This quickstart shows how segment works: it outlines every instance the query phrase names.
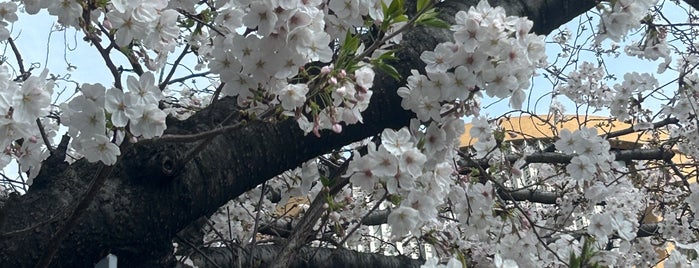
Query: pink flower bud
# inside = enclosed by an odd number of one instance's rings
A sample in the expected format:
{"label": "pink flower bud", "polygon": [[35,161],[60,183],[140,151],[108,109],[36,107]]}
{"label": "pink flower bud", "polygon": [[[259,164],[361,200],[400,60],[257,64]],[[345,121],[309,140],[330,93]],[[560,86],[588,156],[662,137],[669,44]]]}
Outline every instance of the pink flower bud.
{"label": "pink flower bud", "polygon": [[321,74],[326,74],[330,73],[332,69],[331,68],[330,66],[323,66],[321,69]]}
{"label": "pink flower bud", "polygon": [[335,133],[339,133],[338,134],[342,132],[342,125],[338,124],[340,123],[336,123],[332,125],[332,129]]}
{"label": "pink flower bud", "polygon": [[102,23],[105,29],[109,31],[110,29],[111,31],[112,27],[111,22],[107,19],[105,18]]}
{"label": "pink flower bud", "polygon": [[316,137],[320,138],[321,136],[319,132],[319,117],[316,115],[314,118],[314,125],[312,131]]}
{"label": "pink flower bud", "polygon": [[341,79],[342,78],[346,77],[346,75],[347,75],[345,70],[343,69],[341,69],[338,75]]}
{"label": "pink flower bud", "polygon": [[29,138],[29,142],[33,143],[37,143],[38,139],[36,136],[32,136]]}
{"label": "pink flower bud", "polygon": [[329,81],[331,83],[329,84],[336,85],[337,83],[337,79],[335,77],[331,77]]}
{"label": "pink flower bud", "polygon": [[318,125],[314,126],[312,131],[315,136],[319,138],[322,136],[320,135],[318,126],[316,126]]}

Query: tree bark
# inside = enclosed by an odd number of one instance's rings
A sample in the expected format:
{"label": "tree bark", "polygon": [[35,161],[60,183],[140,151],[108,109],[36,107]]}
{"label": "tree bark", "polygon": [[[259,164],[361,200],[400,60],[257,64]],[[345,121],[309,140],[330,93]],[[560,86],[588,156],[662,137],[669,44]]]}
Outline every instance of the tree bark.
{"label": "tree bark", "polygon": [[[187,153],[199,143],[176,143],[155,139],[124,146],[120,160],[106,179],[94,199],[62,242],[50,266],[56,267],[88,267],[110,252],[117,255],[122,266],[162,265],[164,256],[170,256],[172,237],[189,223],[212,212],[225,203],[280,173],[328,151],[375,134],[386,128],[398,128],[407,125],[413,114],[402,109],[396,91],[403,84],[411,69],[420,69],[424,66],[419,59],[421,51],[432,50],[437,43],[452,38],[446,30],[416,28],[406,32],[396,67],[404,79],[396,82],[386,75],[377,74],[370,107],[363,113],[364,124],[345,127],[342,133],[323,132],[319,139],[313,135],[304,136],[293,119],[274,123],[252,121],[216,137],[188,163],[182,163]],[[0,267],[32,267],[47,249],[50,240],[81,199],[100,166],[83,160],[67,165],[59,154],[49,157],[27,194],[9,199],[0,211]],[[537,33],[544,34],[593,7],[596,1],[532,0],[514,1],[490,1],[494,5],[503,5],[510,15],[526,16],[535,21],[534,28]],[[183,121],[170,120],[166,134],[193,134],[214,129],[229,116],[236,114],[234,100],[227,97]],[[474,5],[476,1],[448,1],[439,5],[444,18],[451,22],[456,11]],[[407,5],[414,6],[414,2],[408,1]]]}

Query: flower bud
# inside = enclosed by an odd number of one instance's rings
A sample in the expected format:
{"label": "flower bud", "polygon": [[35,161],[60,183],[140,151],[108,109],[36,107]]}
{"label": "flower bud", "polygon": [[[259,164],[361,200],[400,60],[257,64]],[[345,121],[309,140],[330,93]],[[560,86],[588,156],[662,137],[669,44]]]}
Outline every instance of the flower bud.
{"label": "flower bud", "polygon": [[112,29],[112,25],[110,21],[109,20],[105,18],[106,19],[104,19],[102,24],[107,31],[110,31]]}
{"label": "flower bud", "polygon": [[312,130],[313,134],[317,137],[320,138],[321,136],[319,132],[319,128],[318,125],[315,125]]}
{"label": "flower bud", "polygon": [[330,66],[323,66],[321,69],[321,74],[326,74],[330,73],[332,69],[331,68]]}

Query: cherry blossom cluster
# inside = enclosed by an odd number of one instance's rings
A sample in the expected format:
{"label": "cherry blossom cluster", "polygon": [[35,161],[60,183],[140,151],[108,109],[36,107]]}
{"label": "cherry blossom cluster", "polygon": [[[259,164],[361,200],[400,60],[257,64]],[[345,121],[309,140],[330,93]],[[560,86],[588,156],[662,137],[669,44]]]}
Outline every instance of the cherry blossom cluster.
{"label": "cherry blossom cluster", "polygon": [[645,39],[641,41],[632,44],[625,47],[625,53],[630,56],[634,56],[640,58],[654,61],[662,58],[663,60],[658,66],[657,73],[663,73],[669,66],[672,61],[672,58],[670,54],[670,49],[664,36],[665,34],[658,30],[651,27],[647,32]]}
{"label": "cherry blossom cluster", "polygon": [[8,24],[17,21],[18,17],[16,13],[17,9],[16,3],[7,1],[9,2],[4,2],[0,3],[0,41],[5,41],[10,37],[10,33],[7,28]]}
{"label": "cherry blossom cluster", "polygon": [[[493,8],[485,1],[480,1],[478,5],[466,11],[459,11],[456,15],[456,24],[450,28],[454,33],[454,42],[441,43],[432,51],[424,51],[420,57],[426,64],[425,70],[427,75],[418,74],[415,70],[408,80],[407,87],[401,87],[397,93],[403,98],[402,106],[416,113],[421,121],[440,120],[440,113],[451,108],[456,101],[472,101],[474,92],[483,89],[488,96],[502,98],[510,97],[511,107],[520,108],[527,94],[523,91],[530,86],[530,79],[534,74],[536,68],[544,65],[546,61],[543,37],[529,33],[533,24],[529,19],[506,16],[504,9],[497,7]],[[464,113],[478,113],[475,109]]]}
{"label": "cherry blossom cluster", "polygon": [[472,146],[476,153],[475,158],[482,158],[493,152],[497,144],[495,139],[493,130],[494,126],[483,115],[478,117],[474,117],[471,123],[472,125],[469,133],[471,138],[478,141]]}
{"label": "cherry blossom cluster", "polygon": [[405,127],[398,130],[386,129],[381,133],[381,144],[377,146],[372,143],[368,143],[368,153],[350,162],[347,172],[351,175],[350,182],[355,186],[368,193],[374,193],[378,191],[384,191],[389,195],[400,198],[400,205],[392,210],[388,218],[388,223],[391,227],[391,234],[396,240],[411,233],[415,234],[419,233],[422,226],[435,220],[438,214],[437,207],[445,202],[445,198],[454,182],[451,176],[456,169],[450,161],[455,157],[453,150],[458,143],[458,138],[463,132],[463,120],[456,118],[451,118],[441,124],[434,122],[428,125],[424,131],[419,130],[419,123],[414,120],[410,128]]}
{"label": "cherry blossom cluster", "polygon": [[[613,85],[614,91],[610,105],[610,114],[618,119],[616,120],[625,121],[631,119],[631,115],[635,115],[634,118],[643,118],[635,113],[641,113],[638,103],[642,101],[637,99],[639,95],[641,96],[655,89],[659,86],[657,81],[651,74],[647,73],[640,74],[636,72],[633,72],[624,74],[624,81],[620,84]],[[644,126],[643,125],[637,124],[636,128]]]}
{"label": "cherry blossom cluster", "polygon": [[[559,140],[555,142],[556,149],[566,154],[574,154],[570,163],[566,165],[567,181],[573,182],[582,189],[579,193],[584,194],[584,198],[588,200],[591,207],[601,202],[606,202],[605,211],[591,216],[588,233],[592,235],[602,244],[606,243],[608,237],[615,232],[625,240],[634,239],[638,225],[635,211],[639,211],[643,206],[631,196],[639,195],[638,191],[627,179],[618,179],[613,173],[627,170],[614,161],[614,156],[610,151],[609,142],[597,135],[596,128],[583,128],[574,132],[564,129],[559,134]],[[618,195],[612,193],[624,193]],[[632,206],[635,209],[627,209]]]}
{"label": "cherry blossom cluster", "polygon": [[[122,129],[128,125],[131,135],[147,139],[161,136],[166,127],[165,120],[166,115],[158,106],[159,101],[164,97],[155,83],[154,75],[147,71],[139,78],[132,76],[127,77],[128,92],[117,88],[111,88],[107,90],[101,84],[83,84],[80,88],[80,93],[68,102],[61,104],[62,124],[69,126],[69,134],[73,137],[72,146],[78,153],[84,155],[87,160],[91,162],[101,161],[107,165],[114,165],[120,152],[116,144],[121,144],[125,134]],[[116,132],[107,129],[107,119],[112,126],[117,128]],[[106,118],[105,112],[109,114],[111,118]],[[111,133],[112,137],[106,136]]]}
{"label": "cherry blossom cluster", "polygon": [[[15,154],[23,164],[22,171],[33,171],[29,173],[30,179],[36,176],[43,160],[47,157],[48,153],[44,150],[45,146],[37,129],[37,118],[47,116],[49,112],[54,84],[52,80],[47,80],[48,70],[44,69],[39,76],[30,76],[22,82],[16,82],[6,66],[0,66],[0,134],[0,145],[4,152],[0,158],[2,168],[10,162],[10,155]],[[21,143],[14,142],[21,139],[25,140]]]}
{"label": "cherry blossom cluster", "polygon": [[[112,3],[105,9],[98,8],[91,10],[89,18],[96,23],[102,18],[104,30],[115,30],[114,40],[118,46],[126,48],[133,41],[144,48],[156,52],[157,56],[153,59],[146,56],[145,65],[153,71],[164,66],[168,53],[174,51],[180,34],[180,29],[177,24],[179,13],[174,9],[178,6],[168,7],[168,1],[162,0],[153,1],[137,0],[118,0],[109,2]],[[78,1],[72,0],[60,1],[35,0],[31,1],[23,1],[25,11],[29,14],[36,14],[42,9],[47,9],[50,14],[57,17],[60,24],[66,27],[72,27],[79,28],[83,15],[83,5]]]}
{"label": "cherry blossom cluster", "polygon": [[611,90],[606,84],[604,80],[605,74],[603,66],[596,66],[592,63],[586,61],[579,64],[578,68],[567,75],[565,83],[556,88],[556,93],[564,95],[576,103],[584,103],[592,107],[599,109],[603,107],[608,107],[612,98],[613,94]]}
{"label": "cherry blossom cluster", "polygon": [[[189,38],[190,43],[198,48],[200,54],[209,57],[208,67],[212,73],[219,74],[224,84],[222,94],[237,97],[239,105],[258,112],[263,111],[271,105],[280,105],[288,116],[297,116],[300,127],[307,133],[313,131],[317,136],[320,129],[332,129],[337,132],[341,131],[340,122],[351,124],[362,122],[361,112],[368,107],[374,74],[369,65],[351,69],[335,68],[330,63],[334,53],[332,49],[334,40],[344,40],[347,33],[364,26],[365,19],[381,21],[383,17],[381,6],[382,1],[344,1],[334,0],[327,3],[317,1],[278,1],[229,2],[218,7],[216,20],[218,31],[202,32]],[[303,66],[311,62],[326,63],[315,76],[310,74],[319,71],[303,70]],[[247,32],[240,29],[254,29],[254,35]]]}
{"label": "cherry blossom cluster", "polygon": [[[608,142],[597,134],[595,128],[584,128],[574,131],[562,130],[555,144],[556,151],[573,157],[561,173],[550,164],[537,165],[528,170],[528,174],[524,175],[522,170],[498,163],[504,154],[502,146],[497,146],[495,126],[483,117],[475,117],[469,134],[477,140],[473,147],[476,157],[489,159],[489,165],[500,171],[491,173],[492,179],[484,184],[471,182],[470,184],[457,183],[448,197],[454,208],[463,209],[454,211],[459,220],[459,233],[452,234],[460,238],[459,247],[472,253],[472,257],[480,262],[496,262],[527,267],[541,264],[562,265],[567,263],[558,260],[570,257],[571,252],[579,256],[583,246],[573,237],[556,231],[535,226],[556,226],[570,230],[582,230],[588,234],[595,248],[603,248],[612,236],[620,237],[628,246],[616,252],[596,251],[595,262],[611,265],[627,266],[638,263],[640,258],[624,258],[625,254],[633,253],[631,246],[638,229],[638,212],[644,209],[644,193],[633,185],[628,177],[615,175],[629,171],[615,161]],[[508,217],[497,217],[498,211],[504,204],[496,194],[493,183],[503,183],[497,187],[516,186],[512,181],[519,176],[524,176],[524,184],[541,183],[554,189],[564,189],[565,194],[558,201],[557,206],[548,208],[521,203],[518,208],[521,214]],[[573,221],[571,215],[586,215],[583,221]],[[537,236],[552,236],[556,239],[545,242],[540,240]],[[518,167],[524,163],[519,159],[511,166]],[[476,173],[476,178],[481,178],[478,173],[487,171],[471,171]],[[546,178],[545,182],[537,182],[537,178]],[[525,156],[534,151],[524,150]],[[598,207],[601,202],[605,204],[603,208]],[[492,230],[493,226],[497,226],[498,230]]]}
{"label": "cherry blossom cluster", "polygon": [[50,15],[58,17],[58,22],[65,26],[73,26],[77,27],[79,23],[79,19],[82,15],[82,5],[77,1],[70,0],[66,1],[35,0],[26,1],[26,0],[21,3],[23,3],[25,12],[29,14],[37,14],[42,9],[47,9]]}
{"label": "cherry blossom cluster", "polygon": [[157,55],[156,59],[146,59],[146,66],[154,71],[163,66],[164,66],[168,53],[174,51],[177,44],[177,39],[180,34],[180,29],[177,25],[179,14],[175,9],[166,9],[168,6],[168,1],[161,0],[155,1],[144,1],[140,0],[132,1],[121,0],[119,1],[111,1],[113,8],[107,12],[104,24],[107,29],[113,29],[116,31],[114,35],[115,41],[118,46],[125,47],[134,41],[146,48],[155,51]]}
{"label": "cherry blossom cluster", "polygon": [[[662,113],[667,116],[677,118],[680,123],[675,127],[670,129],[670,137],[681,139],[677,147],[680,152],[695,157],[699,157],[699,125],[696,119],[698,113],[699,97],[699,74],[695,73],[684,75],[682,86],[676,94],[676,97],[669,103],[662,108]],[[697,60],[692,61],[697,63]]]}
{"label": "cherry blossom cluster", "polygon": [[[556,88],[557,94],[563,94],[577,104],[584,104],[596,109],[596,111],[608,108],[611,115],[621,121],[644,119],[649,111],[641,106],[643,96],[647,95],[657,89],[659,85],[657,80],[652,74],[632,72],[624,74],[624,79],[622,83],[613,85],[611,88],[606,84],[604,66],[599,66],[595,67],[591,62],[582,62],[577,69],[569,73],[564,83],[560,85]],[[653,125],[648,122],[640,122],[635,122],[634,128],[639,129],[647,129]]]}
{"label": "cherry blossom cluster", "polygon": [[[104,26],[107,30],[116,29],[115,40],[118,46],[125,47],[135,40],[145,47],[158,52],[158,63],[151,63],[151,68],[156,69],[163,64],[168,52],[173,51],[176,45],[176,40],[179,36],[180,30],[177,24],[179,13],[173,9],[167,8],[169,1],[161,0],[154,1],[136,0],[112,0],[107,11],[100,9],[93,9],[90,15],[90,20],[104,19]],[[29,14],[36,14],[42,9],[47,9],[49,14],[58,17],[58,22],[67,27],[80,27],[80,21],[83,17],[83,8],[80,2],[72,0],[60,1],[35,0],[31,1],[23,1],[25,11]]]}
{"label": "cherry blossom cluster", "polygon": [[618,42],[631,30],[636,29],[641,26],[641,22],[646,15],[648,10],[658,1],[656,0],[617,0],[615,1],[604,1],[604,4],[598,5],[601,10],[601,19],[598,27],[599,29],[599,33],[596,38],[600,41],[608,38]]}
{"label": "cherry blossom cluster", "polygon": [[[306,116],[300,116],[297,121],[302,130],[306,133],[312,132],[319,137],[319,130],[326,129],[330,129],[339,134],[342,130],[341,122],[348,124],[354,124],[363,122],[362,112],[368,108],[370,99],[373,93],[370,89],[373,85],[374,73],[373,69],[366,65],[354,71],[353,76],[346,76],[342,70],[337,75],[339,79],[333,77],[329,78],[329,88],[331,92],[332,105],[314,114],[313,106],[305,108],[305,112],[311,114],[312,123]],[[284,98],[279,97],[284,105]],[[320,72],[330,72],[322,70]]]}

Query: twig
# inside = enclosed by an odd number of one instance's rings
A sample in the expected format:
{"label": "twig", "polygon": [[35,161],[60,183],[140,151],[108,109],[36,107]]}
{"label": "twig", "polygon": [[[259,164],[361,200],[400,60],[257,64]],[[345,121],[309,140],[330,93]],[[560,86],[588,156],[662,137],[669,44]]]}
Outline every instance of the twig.
{"label": "twig", "polygon": [[30,231],[31,231],[41,226],[54,222],[58,220],[57,217],[53,216],[48,219],[48,220],[40,222],[30,226],[21,229],[10,231],[0,234],[0,239],[4,239],[17,235]]}
{"label": "twig", "polygon": [[256,235],[259,227],[259,223],[262,203],[264,199],[264,193],[266,189],[266,182],[264,182],[261,187],[260,197],[257,206],[257,211],[255,215],[254,223],[251,242],[250,245],[251,245],[249,257],[249,263],[252,264],[253,256],[253,252],[254,252],[257,235]]}
{"label": "twig", "polygon": [[[116,44],[116,41],[111,33],[105,29],[103,25],[98,23],[97,25],[103,33],[107,36],[110,41],[110,43],[109,47],[112,48],[111,47],[115,48],[125,56],[131,65],[133,69],[134,72],[139,76],[141,76],[144,72],[142,67],[135,58],[133,54],[127,54],[120,46]],[[131,46],[127,49],[131,50]],[[87,32],[86,35],[88,34]]]}
{"label": "twig", "polygon": [[97,38],[88,33],[86,33],[89,39],[92,43],[97,49],[104,60],[114,79],[114,85],[116,88],[123,89],[121,82],[121,75],[118,69],[114,64],[111,59],[109,54],[110,54],[109,50],[104,48],[102,46]]}
{"label": "twig", "polygon": [[[194,134],[195,137],[182,137],[183,141],[187,138],[195,138],[199,140],[203,138],[205,139],[197,145],[192,149],[185,153],[185,155],[180,163],[180,167],[182,168],[190,161],[210,143],[215,137],[224,133],[228,130],[233,129],[238,127],[246,121],[242,121],[230,126],[222,127],[204,133]],[[265,118],[273,113],[275,107],[271,107],[261,114],[259,118]],[[225,124],[230,117],[222,121],[219,125]],[[180,172],[178,170],[174,172]],[[187,136],[192,136],[190,135],[184,135]]]}
{"label": "twig", "polygon": [[51,154],[54,154],[54,149],[53,149],[45,131],[45,130],[39,118],[37,118],[36,121],[37,124],[43,141],[47,147],[47,148]]}
{"label": "twig", "polygon": [[365,221],[365,219],[374,214],[372,213],[377,210],[381,204],[386,198],[389,192],[385,192],[384,194],[370,210],[367,214],[363,216],[359,223],[354,226],[352,230],[337,244],[342,245],[343,245],[356,230],[361,226],[362,226]]}
{"label": "twig", "polygon": [[26,70],[23,64],[23,60],[21,54],[14,41],[11,37],[7,39],[15,56],[20,70],[20,77],[17,78],[21,80],[21,81],[25,81],[28,78],[29,74]]}
{"label": "twig", "polygon": [[345,172],[347,167],[353,156],[352,156],[342,164],[340,168],[336,170],[330,177],[334,183],[329,189],[325,188],[318,193],[306,212],[292,232],[292,234],[279,253],[279,262],[273,264],[272,267],[287,267],[289,263],[297,253],[298,248],[305,244],[313,230],[315,224],[325,211],[324,204],[326,204],[326,197],[330,196],[331,197],[338,193],[343,187],[349,183],[349,177],[342,177],[341,175]]}
{"label": "twig", "polygon": [[[633,127],[629,127],[629,128],[612,132],[603,135],[603,138],[609,138],[618,137],[620,136],[637,132]],[[667,125],[674,124],[678,123],[680,121],[676,118],[667,118],[658,122],[654,123],[652,129],[656,129]]]}
{"label": "twig", "polygon": [[235,255],[235,253],[233,250],[235,243],[231,243],[230,237],[229,235],[229,239],[226,239],[220,231],[216,229],[214,225],[208,220],[206,222],[209,227],[221,240],[226,246],[226,247],[231,253],[231,254]]}
{"label": "twig", "polygon": [[218,29],[213,25],[209,23],[203,21],[198,17],[189,13],[182,9],[178,9],[180,8],[176,9],[178,12],[186,17],[204,25],[208,26],[209,28],[222,36],[226,36],[226,34],[225,34]]}
{"label": "twig", "polygon": [[160,83],[162,84],[160,85],[163,89],[166,85],[187,81],[185,80],[197,77],[203,77],[210,74],[212,72],[208,71],[204,71],[206,72],[196,73],[195,73],[181,77],[174,79],[173,79],[169,81],[165,84]]}
{"label": "twig", "polygon": [[223,83],[222,81],[221,83],[216,89],[216,90],[212,96],[212,98],[210,104],[212,104],[217,101],[223,88],[225,85],[224,81]]}
{"label": "twig", "polygon": [[181,241],[188,245],[191,248],[201,255],[204,258],[215,267],[220,268],[221,268],[218,264],[211,259],[211,257],[206,254],[200,249],[195,245],[193,244],[188,240],[183,239],[183,238],[176,234],[175,236]]}
{"label": "twig", "polygon": [[194,134],[181,135],[175,134],[166,134],[159,138],[155,138],[154,140],[165,142],[195,142],[200,140],[212,138],[219,135],[231,130],[235,129],[239,127],[245,123],[245,121],[241,121],[229,126],[222,127],[207,131]]}
{"label": "twig", "polygon": [[170,70],[170,71],[164,80],[160,83],[159,87],[161,91],[167,86],[169,81],[172,77],[179,64],[186,54],[188,53],[190,46],[188,43],[184,48],[183,50],[176,60],[174,61],[173,66]]}

